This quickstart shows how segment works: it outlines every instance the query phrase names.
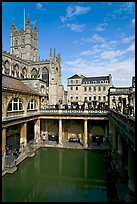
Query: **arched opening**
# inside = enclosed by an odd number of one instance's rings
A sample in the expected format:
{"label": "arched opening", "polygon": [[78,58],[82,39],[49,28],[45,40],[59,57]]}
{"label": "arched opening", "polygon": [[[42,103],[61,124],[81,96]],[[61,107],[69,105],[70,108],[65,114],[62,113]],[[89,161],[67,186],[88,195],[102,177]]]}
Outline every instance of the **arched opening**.
{"label": "arched opening", "polygon": [[10,73],[10,68],[9,61],[7,60],[4,62],[5,74],[9,75]]}
{"label": "arched opening", "polygon": [[31,72],[31,78],[32,78],[36,79],[38,76],[38,72],[34,67]]}
{"label": "arched opening", "polygon": [[35,110],[36,108],[36,101],[37,100],[33,99],[29,101],[28,105],[27,110]]}
{"label": "arched opening", "polygon": [[44,85],[41,85],[41,86],[40,90],[43,95],[45,93],[45,89]]}
{"label": "arched opening", "polygon": [[25,66],[22,70],[21,77],[23,78],[27,78],[27,70]]}
{"label": "arched opening", "polygon": [[8,105],[7,112],[10,111],[18,111],[23,110],[22,102],[20,98],[15,98],[11,100]]}
{"label": "arched opening", "polygon": [[42,78],[46,83],[48,87],[49,85],[49,72],[47,68],[45,66],[42,70]]}

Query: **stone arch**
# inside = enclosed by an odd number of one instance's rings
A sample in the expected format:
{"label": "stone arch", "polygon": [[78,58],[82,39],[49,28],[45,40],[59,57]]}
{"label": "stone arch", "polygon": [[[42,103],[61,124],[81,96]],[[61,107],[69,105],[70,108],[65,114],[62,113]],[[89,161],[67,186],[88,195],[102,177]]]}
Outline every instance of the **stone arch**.
{"label": "stone arch", "polygon": [[38,72],[36,68],[33,68],[31,72],[31,78],[36,78],[34,79],[38,78]]}
{"label": "stone arch", "polygon": [[37,105],[37,103],[36,99],[32,98],[28,101],[27,108],[27,110],[31,109],[29,110],[36,109]]}
{"label": "stone arch", "polygon": [[4,67],[5,71],[4,69],[5,74],[9,75],[10,73],[10,63],[8,59],[6,59],[4,63]]}
{"label": "stone arch", "polygon": [[[7,111],[14,111],[14,110],[23,110],[23,102],[22,102],[22,99],[20,97],[12,97],[11,100],[8,102],[8,104],[7,104]],[[17,101],[17,106],[15,105],[15,107],[14,106],[12,107],[12,103]],[[16,107],[18,108],[16,109]],[[13,108],[13,109],[12,109]]]}
{"label": "stone arch", "polygon": [[41,85],[40,90],[41,93],[44,94],[45,94],[45,86],[43,85]]}
{"label": "stone arch", "polygon": [[101,136],[105,135],[104,128],[100,126],[96,125],[92,127],[91,128],[89,131],[89,133],[95,136],[95,135],[100,136]]}
{"label": "stone arch", "polygon": [[47,68],[45,66],[42,70],[42,80],[44,80],[47,84],[48,86],[49,84],[49,72]]}
{"label": "stone arch", "polygon": [[73,123],[74,124],[71,124],[68,128],[68,140],[70,137],[74,137],[72,136],[76,137],[79,135],[77,134],[82,134],[83,132],[83,127],[81,125]]}
{"label": "stone arch", "polygon": [[53,124],[49,126],[48,129],[48,133],[51,134],[58,134],[59,130],[59,129],[57,124]]}
{"label": "stone arch", "polygon": [[21,77],[23,78],[27,78],[27,71],[26,67],[23,67],[22,70]]}
{"label": "stone arch", "polygon": [[14,66],[14,75],[15,77],[19,77],[19,66],[17,62]]}

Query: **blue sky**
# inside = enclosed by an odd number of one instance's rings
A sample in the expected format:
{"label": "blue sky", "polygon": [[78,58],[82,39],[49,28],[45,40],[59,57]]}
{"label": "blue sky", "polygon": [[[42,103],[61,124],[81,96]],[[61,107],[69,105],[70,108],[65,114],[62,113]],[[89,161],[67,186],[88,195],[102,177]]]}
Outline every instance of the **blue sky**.
{"label": "blue sky", "polygon": [[38,30],[38,46],[40,59],[49,59],[49,50],[56,48],[56,53],[61,53],[62,73],[62,80],[65,90],[67,90],[67,78],[75,74],[83,75],[88,77],[91,76],[102,76],[110,74],[112,75],[112,79],[114,86],[122,87],[131,86],[131,78],[135,74],[135,2],[2,2],[2,37],[3,49],[10,52],[10,28],[13,17],[17,31],[21,24],[24,29],[24,7],[25,9],[25,19],[27,20],[29,14],[33,30],[35,19]]}

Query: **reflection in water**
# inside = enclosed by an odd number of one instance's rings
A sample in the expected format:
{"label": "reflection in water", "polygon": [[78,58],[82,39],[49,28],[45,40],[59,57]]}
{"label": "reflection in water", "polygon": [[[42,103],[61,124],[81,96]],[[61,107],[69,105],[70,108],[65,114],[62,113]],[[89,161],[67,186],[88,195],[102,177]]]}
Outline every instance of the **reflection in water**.
{"label": "reflection in water", "polygon": [[39,149],[33,158],[28,158],[18,166],[18,170],[14,174],[10,175],[5,175],[2,179],[2,201],[18,201],[31,202],[50,201],[56,202],[75,201],[73,202],[84,201],[98,202],[100,201],[107,202],[109,197],[105,181],[106,175],[106,170],[103,164],[103,158],[104,154],[100,152],[96,151],[70,150],[62,149]]}

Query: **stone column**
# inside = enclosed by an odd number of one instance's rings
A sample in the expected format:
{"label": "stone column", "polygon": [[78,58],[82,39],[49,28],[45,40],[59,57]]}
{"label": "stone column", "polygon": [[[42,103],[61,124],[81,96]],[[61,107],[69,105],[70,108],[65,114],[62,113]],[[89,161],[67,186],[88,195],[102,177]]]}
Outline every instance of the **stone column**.
{"label": "stone column", "polygon": [[20,147],[26,146],[27,142],[27,123],[23,123],[22,125],[21,123],[20,137]]}
{"label": "stone column", "polygon": [[5,149],[6,143],[6,128],[3,128],[2,131],[2,171],[4,171],[5,162],[6,148]]}
{"label": "stone column", "polygon": [[63,145],[62,142],[62,119],[59,119],[59,143],[58,144],[62,146]]}
{"label": "stone column", "polygon": [[105,124],[105,137],[108,138],[108,126],[109,125]]}
{"label": "stone column", "polygon": [[135,153],[129,146],[128,151],[128,193],[127,200],[128,202],[135,201],[135,179],[136,181],[135,176]]}
{"label": "stone column", "polygon": [[40,139],[40,119],[38,119],[35,121],[34,128],[34,142],[38,143]]}
{"label": "stone column", "polygon": [[117,170],[120,176],[123,177],[124,174],[123,167],[122,157],[123,153],[122,138],[121,134],[119,132],[118,135],[118,151],[117,166]]}
{"label": "stone column", "polygon": [[2,156],[4,156],[6,152],[5,145],[6,147],[6,128],[3,128],[2,131]]}
{"label": "stone column", "polygon": [[87,148],[88,146],[87,142],[88,138],[87,127],[87,120],[84,120],[84,148]]}

